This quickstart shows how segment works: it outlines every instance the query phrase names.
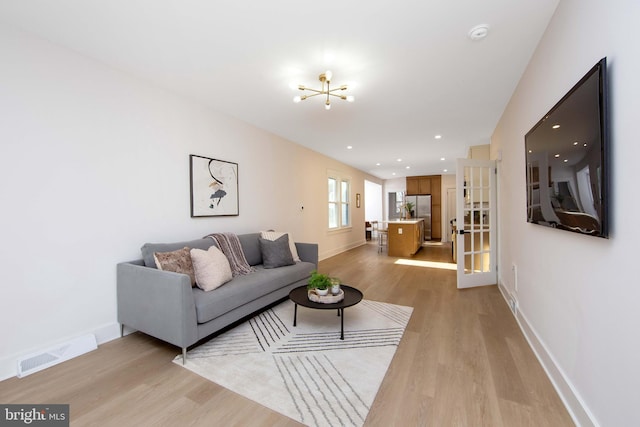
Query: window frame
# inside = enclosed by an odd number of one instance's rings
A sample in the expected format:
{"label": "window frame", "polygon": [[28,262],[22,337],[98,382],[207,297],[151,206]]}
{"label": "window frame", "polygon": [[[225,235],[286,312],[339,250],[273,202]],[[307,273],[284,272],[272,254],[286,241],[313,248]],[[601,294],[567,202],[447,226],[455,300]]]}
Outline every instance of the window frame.
{"label": "window frame", "polygon": [[[326,224],[328,232],[338,232],[344,230],[348,230],[352,228],[352,205],[351,201],[352,189],[352,181],[350,176],[344,175],[336,171],[328,171],[326,183],[327,187],[327,219]],[[330,180],[334,180],[336,184],[336,196],[335,200],[331,200],[331,194],[329,184]],[[334,208],[337,218],[337,226],[332,228],[330,223],[332,207]],[[344,183],[347,186],[346,191],[347,193],[346,200],[343,200],[343,192],[342,188]],[[343,219],[343,209],[346,209],[347,214],[346,223]]]}

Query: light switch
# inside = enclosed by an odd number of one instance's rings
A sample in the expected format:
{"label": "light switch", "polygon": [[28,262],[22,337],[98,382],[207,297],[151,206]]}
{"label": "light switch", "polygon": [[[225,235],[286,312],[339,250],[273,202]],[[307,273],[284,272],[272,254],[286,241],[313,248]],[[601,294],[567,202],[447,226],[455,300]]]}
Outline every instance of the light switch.
{"label": "light switch", "polygon": [[403,232],[402,228],[398,228],[398,234],[402,234]]}

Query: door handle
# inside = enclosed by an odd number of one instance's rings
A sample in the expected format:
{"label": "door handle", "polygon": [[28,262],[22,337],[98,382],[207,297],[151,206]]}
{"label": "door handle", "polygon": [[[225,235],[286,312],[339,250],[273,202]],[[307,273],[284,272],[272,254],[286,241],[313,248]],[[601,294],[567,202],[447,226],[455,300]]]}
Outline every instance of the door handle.
{"label": "door handle", "polygon": [[469,233],[467,232],[466,231],[461,229],[462,230],[458,230],[458,234],[460,235],[464,235],[465,233]]}

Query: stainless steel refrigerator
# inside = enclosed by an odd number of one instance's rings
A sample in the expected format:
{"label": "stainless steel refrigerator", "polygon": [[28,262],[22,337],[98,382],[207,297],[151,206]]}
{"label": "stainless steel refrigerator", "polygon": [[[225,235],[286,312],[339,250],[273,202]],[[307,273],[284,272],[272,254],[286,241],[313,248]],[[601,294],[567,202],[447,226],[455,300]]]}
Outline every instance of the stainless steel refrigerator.
{"label": "stainless steel refrigerator", "polygon": [[424,240],[431,240],[431,195],[419,195],[417,196],[405,196],[405,202],[412,202],[414,205],[414,209],[413,218],[419,218],[424,220]]}

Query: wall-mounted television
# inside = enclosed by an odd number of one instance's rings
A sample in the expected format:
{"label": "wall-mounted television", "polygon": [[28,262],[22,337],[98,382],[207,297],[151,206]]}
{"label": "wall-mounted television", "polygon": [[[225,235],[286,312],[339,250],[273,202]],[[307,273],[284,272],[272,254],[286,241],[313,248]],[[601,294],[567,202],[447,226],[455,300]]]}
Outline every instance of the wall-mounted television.
{"label": "wall-mounted television", "polygon": [[525,136],[526,169],[527,222],[577,233],[605,238],[609,238],[609,140],[608,135],[606,58],[602,58]]}

